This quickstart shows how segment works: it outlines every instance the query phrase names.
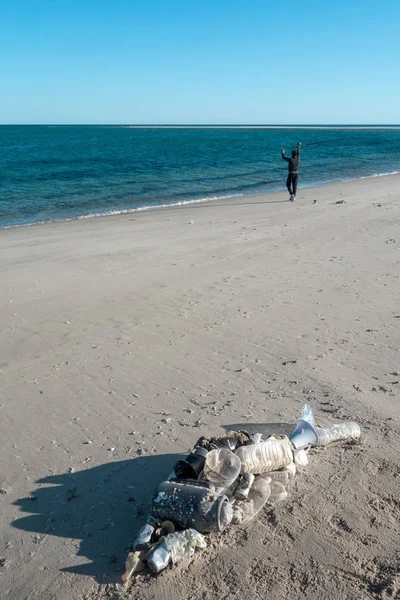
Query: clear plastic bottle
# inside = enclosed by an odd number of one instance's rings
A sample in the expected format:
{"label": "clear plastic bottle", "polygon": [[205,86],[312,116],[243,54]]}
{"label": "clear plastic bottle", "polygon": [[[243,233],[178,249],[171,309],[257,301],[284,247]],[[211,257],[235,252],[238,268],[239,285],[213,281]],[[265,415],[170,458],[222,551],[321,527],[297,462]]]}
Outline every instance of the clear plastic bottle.
{"label": "clear plastic bottle", "polygon": [[288,437],[280,439],[270,439],[254,444],[239,447],[236,451],[236,455],[240,458],[241,464],[241,473],[247,472],[255,474],[260,474],[281,469],[289,464],[293,462],[293,447]]}
{"label": "clear plastic bottle", "polygon": [[300,419],[307,422],[315,428],[317,435],[317,441],[311,445],[316,446],[324,446],[332,442],[349,439],[358,439],[361,435],[361,428],[356,422],[346,421],[332,426],[328,428],[315,427],[315,421],[310,404],[307,403],[302,407]]}
{"label": "clear plastic bottle", "polygon": [[350,439],[358,439],[361,435],[361,429],[358,423],[348,421],[338,424],[336,424],[329,428],[316,428],[317,436],[316,446],[324,446],[332,442]]}
{"label": "clear plastic bottle", "polygon": [[296,471],[296,466],[294,462],[292,462],[281,470],[264,473],[259,476],[264,479],[268,477],[273,481],[279,481],[285,486],[287,485],[290,479],[294,478]]}
{"label": "clear plastic bottle", "polygon": [[207,454],[204,466],[204,477],[218,488],[229,488],[237,478],[240,472],[241,466],[241,462],[237,455],[228,449],[224,448],[221,448],[212,450]]}

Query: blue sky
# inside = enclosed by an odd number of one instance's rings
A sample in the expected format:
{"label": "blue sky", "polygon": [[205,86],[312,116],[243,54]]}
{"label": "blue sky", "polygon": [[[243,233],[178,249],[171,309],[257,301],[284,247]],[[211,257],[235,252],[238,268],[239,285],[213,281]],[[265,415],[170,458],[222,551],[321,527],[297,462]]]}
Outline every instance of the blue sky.
{"label": "blue sky", "polygon": [[400,123],[400,83],[398,62],[400,57],[400,1],[382,0],[318,2],[313,0],[274,2],[267,1],[205,0],[199,2],[169,0],[144,2],[121,0],[39,0],[4,2],[1,12],[0,61],[0,123],[222,123]]}

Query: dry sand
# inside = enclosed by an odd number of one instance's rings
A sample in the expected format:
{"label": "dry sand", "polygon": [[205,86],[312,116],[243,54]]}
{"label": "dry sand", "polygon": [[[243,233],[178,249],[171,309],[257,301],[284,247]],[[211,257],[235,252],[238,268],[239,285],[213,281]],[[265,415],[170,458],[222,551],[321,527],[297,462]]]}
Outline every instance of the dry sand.
{"label": "dry sand", "polygon": [[[390,176],[299,191],[298,202],[292,205],[282,193],[127,216],[34,226],[0,231],[0,436],[0,596],[2,600],[140,599],[147,600],[337,599],[394,598],[400,595],[399,405],[400,379],[400,176]],[[210,547],[158,577],[139,577],[125,593],[117,588],[125,556],[146,513],[153,488],[170,472],[177,455],[188,450],[201,434],[217,433],[239,424],[253,431],[284,431],[293,426],[305,401],[311,401],[319,425],[357,419],[364,433],[360,444],[345,443],[310,453],[310,465],[291,485],[288,501],[261,515],[246,529],[233,528],[210,538]]]}

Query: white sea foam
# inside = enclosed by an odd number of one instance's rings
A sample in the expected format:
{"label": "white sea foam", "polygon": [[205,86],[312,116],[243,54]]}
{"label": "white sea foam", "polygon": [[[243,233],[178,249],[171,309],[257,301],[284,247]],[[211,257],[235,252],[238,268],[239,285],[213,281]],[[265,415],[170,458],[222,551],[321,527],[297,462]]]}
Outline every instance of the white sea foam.
{"label": "white sea foam", "polygon": [[[141,206],[133,208],[91,213],[59,219],[42,220],[29,223],[16,224],[0,227],[0,229],[9,229],[13,228],[47,224],[59,222],[67,222],[77,220],[81,220],[94,218],[138,213],[169,208],[173,208],[223,200],[235,198],[265,194],[280,191],[284,189],[283,187],[271,190],[254,193],[244,193],[210,197],[162,204]],[[391,172],[379,173],[357,178],[340,179],[327,181],[320,181],[303,185],[303,188],[317,187],[323,185],[328,185],[336,183],[355,181],[372,178],[400,175],[400,171],[393,171]]]}
{"label": "white sea foam", "polygon": [[241,197],[245,194],[233,194],[231,195],[217,196],[185,201],[183,201],[153,205],[147,205],[140,207],[110,211],[98,213],[92,213],[79,216],[75,219],[84,219],[97,217],[110,216],[129,214],[173,207],[177,207],[201,203],[212,202],[212,201],[229,199],[230,198]]}
{"label": "white sea foam", "polygon": [[58,219],[43,220],[26,223],[17,224],[0,227],[0,229],[7,229],[19,227],[25,227],[35,225],[40,225],[61,222],[67,222],[71,221],[95,218],[99,217],[116,216],[163,209],[167,208],[171,208],[203,203],[212,202],[218,200],[224,200],[232,198],[242,197],[245,195],[241,193],[239,194],[235,194],[220,196],[207,197],[198,199],[168,203],[141,206],[133,208],[113,210],[108,211],[91,213]]}
{"label": "white sea foam", "polygon": [[380,177],[400,174],[400,172],[398,171],[394,171],[392,172],[382,173],[374,174],[366,176],[361,177],[358,179],[364,179]]}

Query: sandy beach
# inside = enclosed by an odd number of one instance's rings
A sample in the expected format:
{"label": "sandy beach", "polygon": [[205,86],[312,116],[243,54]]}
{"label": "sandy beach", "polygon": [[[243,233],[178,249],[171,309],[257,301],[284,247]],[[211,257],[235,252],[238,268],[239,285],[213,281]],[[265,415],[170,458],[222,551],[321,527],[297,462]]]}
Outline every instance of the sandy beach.
{"label": "sandy beach", "polygon": [[[128,215],[0,230],[0,591],[1,600],[97,600],[101,599],[180,600],[282,599],[333,600],[386,599],[400,597],[400,538],[399,461],[400,429],[400,176],[393,175],[300,190],[297,203],[290,204],[284,192]],[[170,473],[177,456],[189,450],[201,435],[216,434],[237,426],[264,433],[290,431],[305,401],[310,403],[320,426],[349,419],[359,422],[363,433],[360,444],[343,443],[309,452],[309,465],[289,487],[289,499],[271,511],[263,511],[247,529],[233,528],[209,537],[209,547],[158,577],[138,576],[125,591],[118,588],[125,557],[146,515],[153,490]]]}

